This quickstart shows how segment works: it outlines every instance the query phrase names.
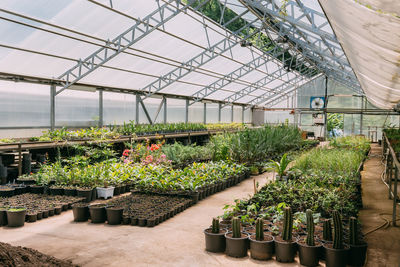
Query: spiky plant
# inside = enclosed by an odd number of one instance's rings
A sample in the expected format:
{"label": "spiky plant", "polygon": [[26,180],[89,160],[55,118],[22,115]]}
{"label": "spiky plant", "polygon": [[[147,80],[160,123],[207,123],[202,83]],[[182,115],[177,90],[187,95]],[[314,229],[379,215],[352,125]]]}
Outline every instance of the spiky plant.
{"label": "spiky plant", "polygon": [[293,218],[292,210],[290,207],[286,207],[284,210],[284,219],[283,226],[282,239],[286,241],[291,241],[292,239]]}
{"label": "spiky plant", "polygon": [[215,218],[213,218],[212,225],[212,233],[215,233],[216,234],[220,232],[220,228],[219,219]]}
{"label": "spiky plant", "polygon": [[350,217],[349,224],[349,244],[352,245],[357,245],[359,239],[358,232],[358,222],[356,218],[354,217]]}
{"label": "spiky plant", "polygon": [[240,219],[236,217],[232,219],[232,238],[239,238],[241,237],[240,224]]}
{"label": "spiky plant", "polygon": [[308,246],[315,246],[314,233],[315,228],[314,223],[313,215],[311,210],[309,208],[306,212],[307,230],[307,235],[306,242]]}
{"label": "spiky plant", "polygon": [[331,220],[327,219],[323,221],[323,240],[328,241],[332,241],[332,229]]}
{"label": "spiky plant", "polygon": [[333,248],[336,249],[343,249],[343,227],[340,214],[338,211],[333,211],[333,215],[334,231]]}
{"label": "spiky plant", "polygon": [[264,220],[262,218],[258,218],[256,221],[256,240],[261,241],[265,240],[264,239]]}

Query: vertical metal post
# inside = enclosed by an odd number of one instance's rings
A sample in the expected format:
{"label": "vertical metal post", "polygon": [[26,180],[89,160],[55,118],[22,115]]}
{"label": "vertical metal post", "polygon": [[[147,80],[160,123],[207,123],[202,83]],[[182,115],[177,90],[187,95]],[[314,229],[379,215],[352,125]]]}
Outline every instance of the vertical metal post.
{"label": "vertical metal post", "polygon": [[360,135],[362,134],[363,122],[363,118],[364,102],[364,96],[362,96],[361,99],[361,107],[360,122]]}
{"label": "vertical metal post", "polygon": [[235,121],[234,120],[234,105],[232,105],[231,108],[231,122]]}
{"label": "vertical metal post", "polygon": [[163,122],[166,123],[167,123],[167,99],[168,98],[164,97],[164,111]]}
{"label": "vertical metal post", "polygon": [[50,90],[50,129],[53,130],[54,130],[55,126],[55,101],[56,91],[56,87],[55,85],[51,85]]}
{"label": "vertical metal post", "polygon": [[18,152],[19,156],[18,165],[18,177],[22,175],[22,146],[20,142],[18,145]]}
{"label": "vertical metal post", "polygon": [[246,122],[245,121],[244,119],[245,111],[245,106],[242,106],[242,123]]}
{"label": "vertical metal post", "polygon": [[186,99],[185,110],[185,123],[188,123],[189,117],[188,119],[189,115],[189,99]]}
{"label": "vertical metal post", "polygon": [[136,107],[135,116],[135,123],[138,124],[139,124],[139,108],[140,96],[138,95],[136,95],[136,101],[135,105],[136,103],[135,109]]}
{"label": "vertical metal post", "polygon": [[221,115],[222,105],[223,104],[219,103],[218,108],[218,121],[220,124],[221,120]]}
{"label": "vertical metal post", "polygon": [[98,127],[103,127],[103,90],[101,89],[97,90],[99,91],[99,113],[98,117],[99,115]]}
{"label": "vertical metal post", "polygon": [[397,194],[398,170],[396,163],[395,166],[395,175],[394,180],[393,197],[393,226],[396,226],[396,222],[397,218],[396,216],[397,200]]}
{"label": "vertical metal post", "polygon": [[389,199],[392,199],[392,193],[391,195],[392,188],[392,184],[393,162],[392,155],[389,150],[388,159],[388,163],[387,163],[389,170],[388,182],[389,186]]}
{"label": "vertical metal post", "polygon": [[329,77],[325,76],[325,93],[324,113],[324,137],[326,141],[327,135],[327,109],[328,93],[328,78]]}
{"label": "vertical metal post", "polygon": [[207,114],[206,116],[207,110],[207,104],[206,103],[202,104],[204,105],[203,114],[203,123],[206,124],[207,122]]}

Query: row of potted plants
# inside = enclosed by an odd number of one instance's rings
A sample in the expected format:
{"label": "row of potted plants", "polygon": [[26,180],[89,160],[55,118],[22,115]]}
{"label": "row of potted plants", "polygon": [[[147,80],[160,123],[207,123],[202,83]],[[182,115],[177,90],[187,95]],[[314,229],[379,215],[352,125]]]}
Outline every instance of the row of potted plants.
{"label": "row of potted plants", "polygon": [[78,197],[62,196],[55,196],[32,194],[24,194],[7,198],[0,198],[0,226],[18,227],[23,226],[25,222],[35,222],[42,219],[47,218],[50,216],[57,215],[71,207],[75,203],[82,201],[83,199]]}
{"label": "row of potted plants", "polygon": [[[270,221],[267,221],[260,217],[256,218],[254,226],[242,225],[240,218],[234,216],[229,225],[226,221],[221,223],[218,218],[213,219],[212,226],[204,230],[206,247],[206,251],[217,253],[225,253],[229,256],[234,257],[246,257],[249,249],[251,258],[258,260],[270,260],[275,254],[275,259],[280,262],[293,262],[298,251],[299,259],[301,265],[313,267],[319,265],[320,260],[325,260],[327,266],[363,266],[365,261],[367,245],[363,239],[359,229],[359,223],[355,217],[350,217],[348,224],[343,224],[339,211],[334,211],[331,219],[323,219],[321,225],[311,210],[307,210],[305,214],[305,220],[301,226],[302,231],[293,232],[294,222],[294,218],[291,207],[285,207],[283,211],[283,216],[279,225],[279,233],[277,234],[271,227]],[[332,221],[334,230],[332,231]]]}
{"label": "row of potted plants", "polygon": [[186,198],[180,197],[154,195],[134,193],[130,195],[121,197],[111,200],[104,204],[93,204],[89,205],[84,203],[78,203],[73,206],[74,221],[81,222],[88,221],[90,218],[91,223],[104,223],[106,222],[111,225],[126,224],[141,226],[153,227],[159,224],[187,208],[191,205],[191,200]]}

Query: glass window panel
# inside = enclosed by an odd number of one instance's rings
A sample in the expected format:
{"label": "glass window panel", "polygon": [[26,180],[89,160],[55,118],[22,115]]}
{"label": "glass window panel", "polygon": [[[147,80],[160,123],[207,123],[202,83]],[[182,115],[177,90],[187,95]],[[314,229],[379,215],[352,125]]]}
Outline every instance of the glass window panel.
{"label": "glass window panel", "polygon": [[108,92],[103,92],[103,125],[120,125],[126,122],[135,120],[136,102],[136,96],[132,94],[127,94]]}
{"label": "glass window panel", "polygon": [[233,111],[233,121],[239,123],[243,122],[242,121],[242,107],[240,106],[236,106],[235,104]]}
{"label": "glass window panel", "polygon": [[189,106],[189,111],[188,122],[202,123],[204,120],[204,104],[202,103],[197,102]]}
{"label": "glass window panel", "polygon": [[231,116],[232,110],[231,106],[227,106],[227,107],[221,109],[221,123],[230,123],[231,121]]}
{"label": "glass window panel", "polygon": [[186,100],[179,99],[167,98],[167,121],[171,123],[184,122],[185,122],[186,106]]}
{"label": "glass window panel", "polygon": [[207,103],[206,106],[206,122],[209,123],[218,123],[218,116],[219,104],[213,103]]}

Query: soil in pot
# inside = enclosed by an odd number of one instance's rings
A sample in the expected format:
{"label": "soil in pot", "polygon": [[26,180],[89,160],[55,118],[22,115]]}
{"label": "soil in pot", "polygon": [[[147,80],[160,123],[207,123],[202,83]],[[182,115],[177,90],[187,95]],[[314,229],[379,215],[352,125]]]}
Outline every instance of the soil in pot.
{"label": "soil in pot", "polygon": [[102,204],[92,204],[94,205],[89,205],[89,209],[91,221],[93,223],[103,223],[105,222],[107,218],[106,209],[106,205]]}
{"label": "soil in pot", "polygon": [[233,233],[229,232],[225,234],[226,242],[226,254],[229,256],[238,258],[247,256],[248,244],[248,234],[246,233],[242,233],[240,238],[232,238],[232,234]]}
{"label": "soil in pot", "polygon": [[293,262],[297,251],[296,242],[297,240],[294,238],[292,238],[292,241],[286,241],[281,238],[281,236],[276,236],[275,239],[275,246],[276,260],[280,262]]}
{"label": "soil in pot", "polygon": [[25,221],[26,213],[26,209],[24,208],[12,208],[7,210],[7,218],[8,224],[6,224],[10,227],[20,227],[24,225]]}
{"label": "soil in pot", "polygon": [[209,228],[204,230],[205,238],[205,247],[206,251],[217,253],[225,252],[226,244],[225,235],[227,231],[228,230],[222,229],[220,229],[219,233],[212,233],[212,230],[213,229]]}
{"label": "soil in pot", "polygon": [[73,205],[72,205],[74,220],[76,222],[83,222],[88,220],[89,218],[89,211],[88,204],[84,203],[77,203]]}
{"label": "soil in pot", "polygon": [[112,225],[116,225],[121,224],[122,221],[123,209],[122,207],[108,207],[106,208],[107,220],[108,224]]}
{"label": "soil in pot", "polygon": [[300,240],[296,243],[298,244],[299,257],[301,266],[302,265],[311,267],[318,266],[319,266],[319,261],[321,253],[322,248],[322,244],[320,242],[316,241],[315,242],[315,246],[308,246],[304,240]]}
{"label": "soil in pot", "polygon": [[268,260],[272,258],[274,251],[274,239],[271,235],[265,234],[264,235],[264,240],[256,240],[256,236],[255,235],[251,235],[249,236],[250,244],[250,252],[251,258],[258,260]]}
{"label": "soil in pot", "polygon": [[367,243],[365,242],[355,245],[350,245],[350,250],[349,255],[350,253],[348,264],[352,266],[364,266],[366,258],[367,247],[368,247]]}
{"label": "soil in pot", "polygon": [[323,246],[325,250],[325,256],[326,266],[331,267],[345,267],[349,258],[349,253],[350,249],[348,246],[344,246],[344,248],[342,249],[334,249],[332,243],[328,243],[323,245]]}

